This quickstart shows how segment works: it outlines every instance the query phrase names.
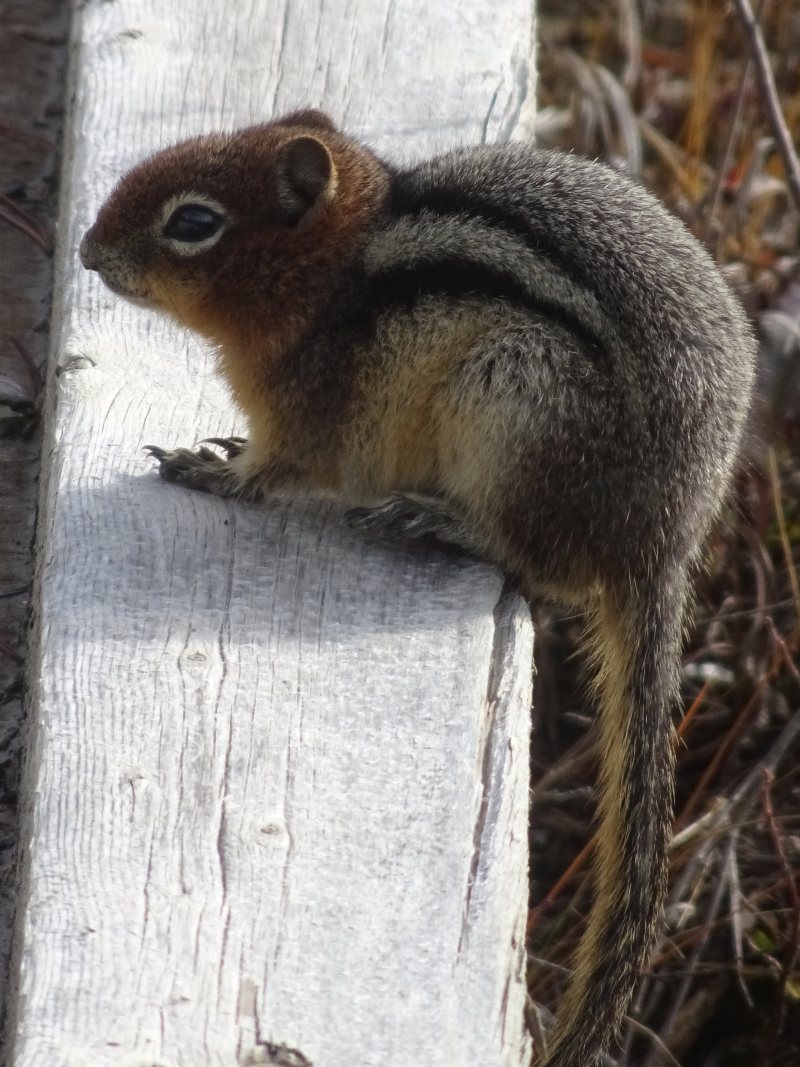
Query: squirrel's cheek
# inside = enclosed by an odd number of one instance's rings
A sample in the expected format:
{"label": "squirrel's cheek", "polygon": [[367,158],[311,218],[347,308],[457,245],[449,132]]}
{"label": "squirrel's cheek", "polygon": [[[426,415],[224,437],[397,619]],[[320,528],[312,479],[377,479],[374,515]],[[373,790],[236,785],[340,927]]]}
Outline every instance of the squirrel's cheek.
{"label": "squirrel's cheek", "polygon": [[203,302],[204,289],[195,281],[184,281],[172,274],[162,275],[157,271],[150,271],[143,279],[151,303],[186,327],[206,336],[211,336],[214,332]]}

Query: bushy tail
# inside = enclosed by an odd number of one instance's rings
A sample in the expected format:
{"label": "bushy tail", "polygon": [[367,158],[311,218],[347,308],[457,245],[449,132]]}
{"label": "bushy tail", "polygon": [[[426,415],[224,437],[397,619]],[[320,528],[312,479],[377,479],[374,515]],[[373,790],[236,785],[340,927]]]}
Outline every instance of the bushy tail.
{"label": "bushy tail", "polygon": [[592,614],[591,637],[600,715],[601,745],[599,831],[594,860],[595,898],[586,931],[577,952],[574,974],[563,1001],[543,1067],[593,1067],[614,1039],[633,992],[638,973],[646,961],[665,896],[666,863],[673,804],[674,755],[670,711],[676,693],[686,595],[685,576],[664,583],[642,582],[634,592],[604,594]]}

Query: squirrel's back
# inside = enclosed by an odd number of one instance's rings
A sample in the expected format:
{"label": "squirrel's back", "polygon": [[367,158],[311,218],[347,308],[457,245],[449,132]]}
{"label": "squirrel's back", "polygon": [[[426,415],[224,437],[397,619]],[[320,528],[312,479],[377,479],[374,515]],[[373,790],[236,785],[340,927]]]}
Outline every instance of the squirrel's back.
{"label": "squirrel's back", "polygon": [[[676,556],[691,556],[716,512],[728,484],[748,406],[753,372],[753,336],[740,305],[701,246],[648,192],[608,168],[583,159],[521,145],[456,150],[410,169],[392,172],[384,210],[378,215],[365,247],[364,316],[384,321],[417,312],[405,331],[413,338],[438,307],[441,334],[453,331],[450,355],[462,376],[447,396],[491,411],[490,418],[509,465],[518,457],[515,477],[525,484],[515,514],[524,515],[526,552],[556,553],[560,539],[577,555],[582,541],[593,556],[656,548],[668,539]],[[491,328],[465,351],[464,316],[489,315],[499,304],[516,314],[507,320],[506,337]],[[519,450],[525,438],[531,455]]]}

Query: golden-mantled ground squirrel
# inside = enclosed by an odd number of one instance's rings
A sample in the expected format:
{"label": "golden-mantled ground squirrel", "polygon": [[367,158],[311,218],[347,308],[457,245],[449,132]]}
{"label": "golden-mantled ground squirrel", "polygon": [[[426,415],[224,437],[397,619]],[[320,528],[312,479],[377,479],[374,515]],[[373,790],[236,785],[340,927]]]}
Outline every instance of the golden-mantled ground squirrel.
{"label": "golden-mantled ground squirrel", "polygon": [[595,902],[546,1060],[548,1067],[591,1067],[614,1038],[649,947],[663,901],[673,793],[672,724],[691,569],[728,485],[751,390],[755,344],[742,311],[708,256],[682,225],[641,188],[602,165],[521,144],[456,150],[404,171],[388,165],[317,111],[300,111],[274,122],[226,134],[199,137],[159,152],[122,178],[81,243],[81,260],[119,294],[165,312],[215,343],[221,368],[249,422],[249,438],[213,441],[223,451],[151,448],[165,479],[223,495],[254,498],[280,487],[332,490],[354,503],[387,497],[379,506],[351,511],[353,525],[414,536],[435,534],[500,563],[531,596],[547,595],[587,613],[600,713],[602,764]]}

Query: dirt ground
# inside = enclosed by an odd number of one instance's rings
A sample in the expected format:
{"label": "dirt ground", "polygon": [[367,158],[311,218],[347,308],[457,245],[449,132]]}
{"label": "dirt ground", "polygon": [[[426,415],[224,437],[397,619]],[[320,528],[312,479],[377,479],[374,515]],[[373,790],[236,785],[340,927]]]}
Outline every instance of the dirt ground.
{"label": "dirt ground", "polygon": [[[4,0],[0,8],[0,314],[0,976],[7,972],[14,912],[18,782],[21,762],[22,675],[33,568],[33,540],[41,442],[40,408],[47,355],[53,248],[55,232],[60,141],[64,111],[69,5],[63,0]],[[1,1019],[5,1019],[5,990],[0,991]]]}

